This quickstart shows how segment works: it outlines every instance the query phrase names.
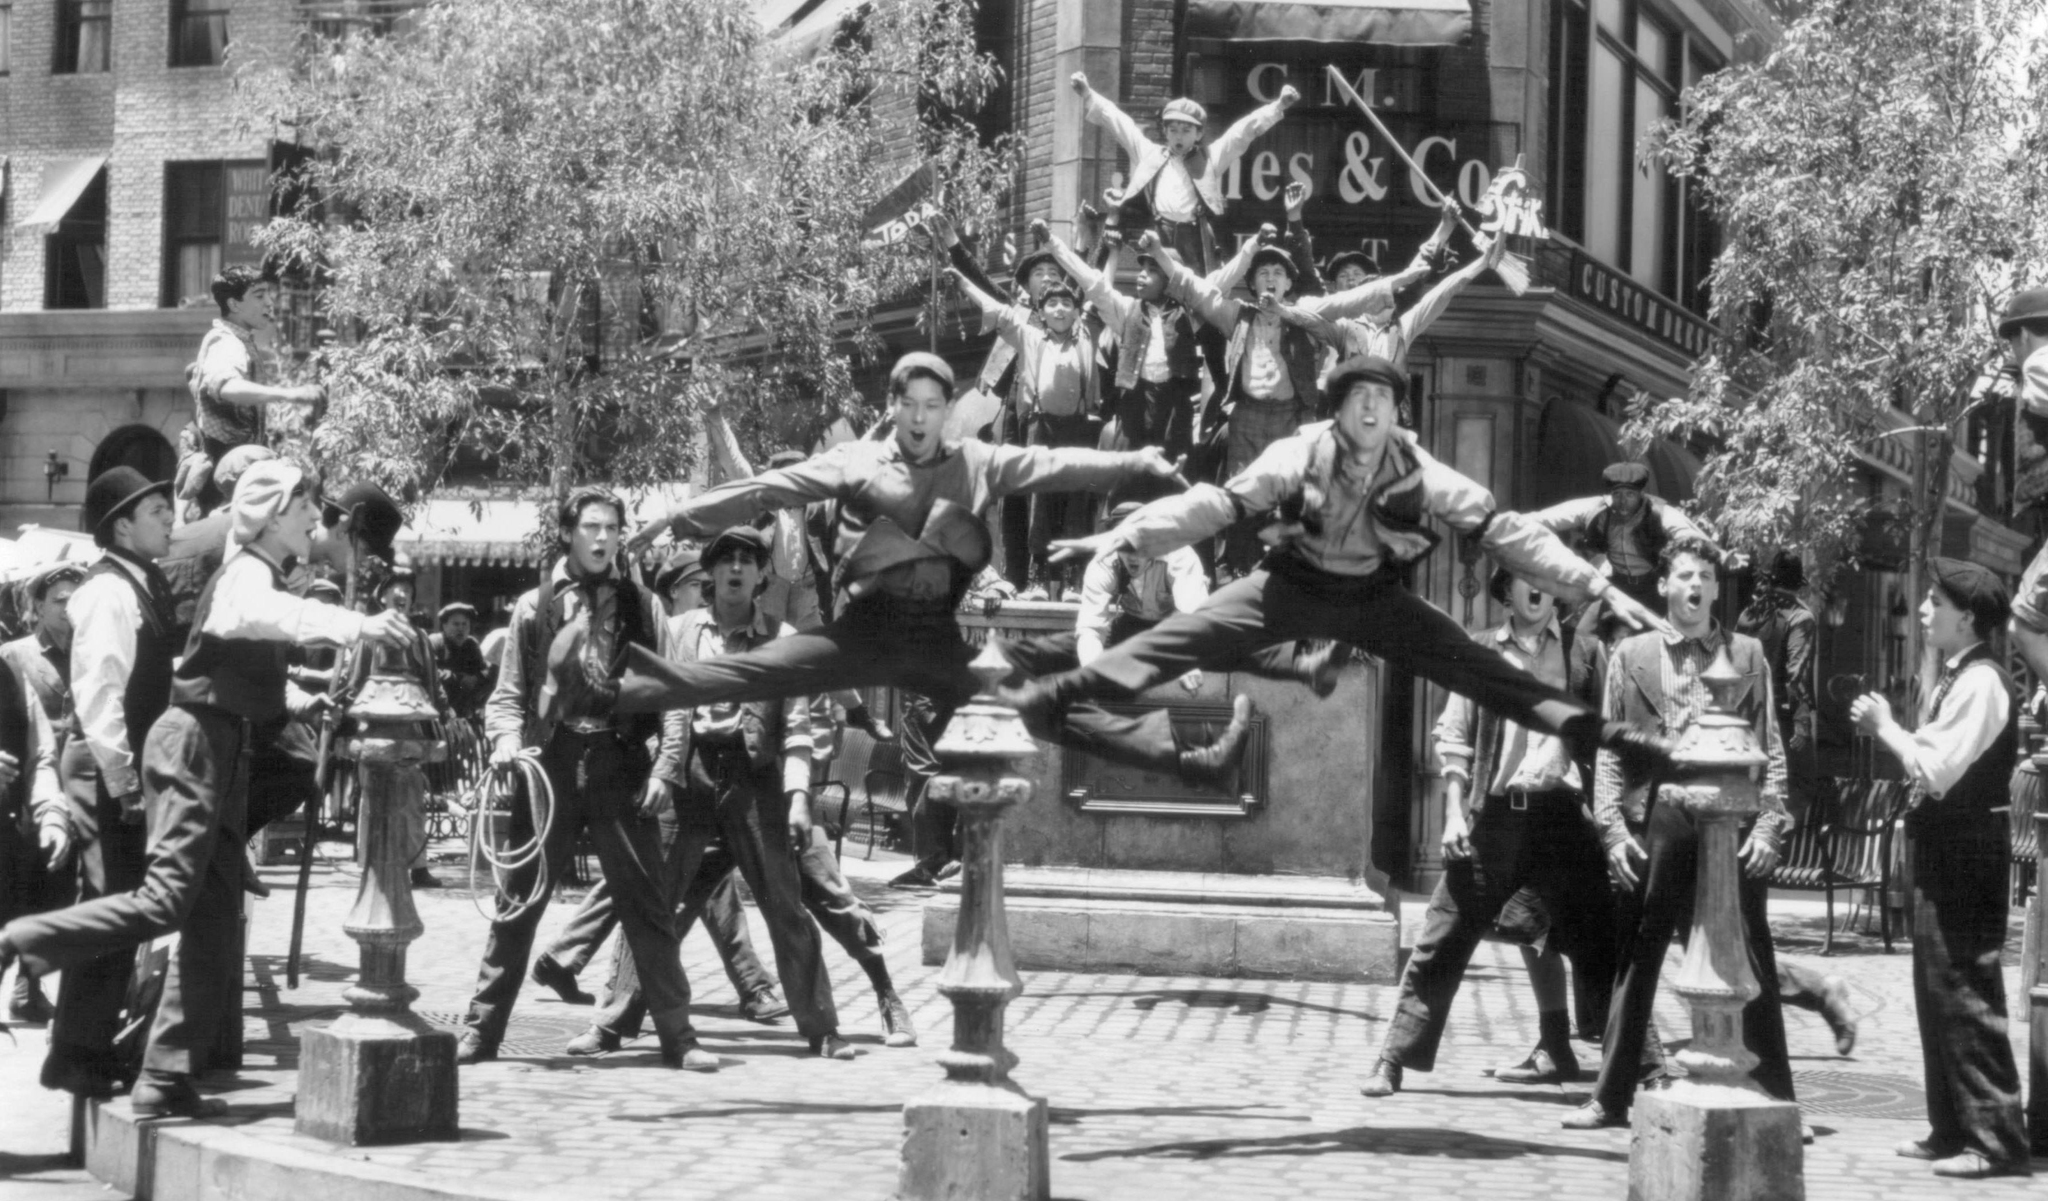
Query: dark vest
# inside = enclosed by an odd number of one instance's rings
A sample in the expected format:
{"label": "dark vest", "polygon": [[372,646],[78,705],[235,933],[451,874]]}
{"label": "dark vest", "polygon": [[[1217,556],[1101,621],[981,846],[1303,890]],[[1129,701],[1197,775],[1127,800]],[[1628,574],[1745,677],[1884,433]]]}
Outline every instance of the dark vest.
{"label": "dark vest", "polygon": [[[2011,804],[2011,777],[2018,758],[2018,705],[2010,705],[2007,720],[1998,736],[1945,795],[1937,800],[1929,800],[1907,813],[1906,824],[1916,839],[1982,836],[1988,832],[2000,839],[2006,838],[2007,820],[2003,810]],[[1986,646],[1980,644],[1967,654],[1957,670],[1973,670],[1980,661],[1996,671],[2009,697],[2012,691],[2010,675],[1997,663]]]}
{"label": "dark vest", "polygon": [[[1318,379],[1320,344],[1305,329],[1283,322],[1279,348],[1281,358],[1295,393],[1292,403],[1317,412],[1322,410],[1322,399]],[[1252,404],[1269,403],[1253,399],[1243,392],[1243,367],[1249,350],[1252,324],[1258,317],[1256,305],[1245,304],[1240,311],[1239,322],[1232,334],[1226,354],[1227,381],[1225,385],[1229,399],[1239,399]]]}
{"label": "dark vest", "polygon": [[[528,718],[538,712],[539,691],[545,682],[548,649],[565,622],[565,593],[576,585],[572,582],[559,586],[551,576],[541,588],[530,594],[535,601],[533,622],[524,631],[517,631],[527,693],[525,700]],[[614,579],[617,596],[615,608],[619,625],[613,644],[620,649],[632,643],[658,655],[656,604],[651,593],[626,578]],[[660,713],[623,715],[621,728],[630,738],[643,739],[659,734]]]}
{"label": "dark vest", "polygon": [[145,739],[153,723],[170,705],[173,687],[173,664],[178,648],[171,615],[168,609],[169,597],[153,598],[148,588],[110,554],[94,565],[87,573],[87,579],[110,574],[135,591],[142,619],[136,633],[136,656],[123,694],[123,712],[131,751],[139,764]]}
{"label": "dark vest", "polygon": [[[1654,565],[1669,540],[1669,535],[1662,521],[1660,504],[1657,500],[1646,497],[1644,510],[1638,526],[1641,544],[1639,548],[1645,558]],[[1599,517],[1588,524],[1580,538],[1587,553],[1607,554],[1611,543],[1609,525],[1617,520],[1611,506],[1602,510]]]}
{"label": "dark vest", "polygon": [[[176,670],[171,700],[182,707],[217,709],[256,724],[280,722],[285,718],[289,642],[222,638],[202,633],[225,566],[208,581],[196,607],[185,657]],[[264,564],[279,592],[286,590],[284,577],[274,565]]]}

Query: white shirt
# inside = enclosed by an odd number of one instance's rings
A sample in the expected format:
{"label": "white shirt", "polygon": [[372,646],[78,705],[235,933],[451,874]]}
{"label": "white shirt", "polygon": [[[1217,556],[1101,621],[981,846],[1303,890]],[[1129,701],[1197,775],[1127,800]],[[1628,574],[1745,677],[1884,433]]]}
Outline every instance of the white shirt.
{"label": "white shirt", "polygon": [[[1907,733],[1913,753],[1901,759],[1909,780],[1935,800],[1943,797],[2002,733],[2010,717],[2012,700],[1997,669],[1986,661],[1965,667],[1955,678],[1938,712],[1925,717],[1918,728]],[[1975,644],[1947,660],[1945,667],[1953,669],[1964,654],[1974,649]]]}
{"label": "white shirt", "polygon": [[2021,383],[2020,402],[2032,413],[2042,416],[2048,416],[2048,345],[2033,352],[2021,365]]}
{"label": "white shirt", "polygon": [[263,552],[250,548],[227,561],[213,585],[212,599],[201,628],[204,634],[228,640],[269,641],[306,645],[352,646],[361,640],[365,617],[340,606],[297,596],[277,586],[272,565]]}
{"label": "white shirt", "polygon": [[1171,369],[1166,348],[1167,341],[1164,320],[1164,309],[1153,305],[1149,319],[1149,335],[1140,370],[1140,376],[1143,380],[1154,383],[1165,383],[1171,379]]}
{"label": "white shirt", "polygon": [[1184,156],[1175,156],[1169,152],[1158,174],[1152,201],[1155,213],[1160,217],[1180,223],[1192,223],[1196,218],[1199,198]]}
{"label": "white shirt", "polygon": [[1244,357],[1241,368],[1245,394],[1256,400],[1286,401],[1294,398],[1294,387],[1281,352],[1282,324],[1278,317],[1261,314],[1250,323]]}
{"label": "white shirt", "polygon": [[[88,577],[73,593],[66,606],[74,632],[71,657],[71,687],[81,731],[110,796],[122,796],[141,790],[139,773],[130,744],[123,703],[128,682],[135,666],[139,630],[144,620],[136,589],[116,575],[101,574]],[[109,557],[146,589],[142,573],[136,566],[114,555]]]}

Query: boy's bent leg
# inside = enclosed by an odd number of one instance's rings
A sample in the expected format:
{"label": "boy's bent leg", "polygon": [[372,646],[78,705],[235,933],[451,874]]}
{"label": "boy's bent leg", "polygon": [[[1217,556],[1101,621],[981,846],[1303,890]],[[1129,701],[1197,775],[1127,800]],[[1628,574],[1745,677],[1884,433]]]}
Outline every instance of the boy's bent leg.
{"label": "boy's bent leg", "polygon": [[1380,1052],[1380,1057],[1400,1066],[1426,1072],[1432,1070],[1450,1008],[1489,916],[1477,916],[1478,891],[1473,863],[1448,863],[1430,900],[1417,941],[1402,978],[1399,999]]}
{"label": "boy's bent leg", "polygon": [[587,892],[584,899],[556,939],[544,950],[544,955],[567,971],[571,977],[580,975],[616,926],[616,914],[607,882],[600,878]]}
{"label": "boy's bent leg", "polygon": [[776,983],[768,974],[751,940],[734,873],[727,871],[710,891],[701,910],[705,930],[718,952],[725,972],[742,1004],[771,991]]}
{"label": "boy's bent leg", "polygon": [[1191,613],[1178,613],[1113,647],[1088,666],[1054,678],[1062,700],[1079,700],[1097,696],[1132,697],[1162,680],[1178,678],[1189,670],[1232,662],[1247,653],[1295,635],[1271,629],[1267,592],[1272,576],[1261,568],[1213,593],[1200,608]]}

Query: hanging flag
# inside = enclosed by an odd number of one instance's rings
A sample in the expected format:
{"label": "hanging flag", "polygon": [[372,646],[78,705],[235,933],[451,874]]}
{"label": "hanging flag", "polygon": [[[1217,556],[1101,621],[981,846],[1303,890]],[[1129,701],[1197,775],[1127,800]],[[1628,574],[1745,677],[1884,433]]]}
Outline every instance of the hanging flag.
{"label": "hanging flag", "polygon": [[938,212],[939,175],[936,161],[928,160],[909,174],[886,194],[875,202],[863,216],[862,224],[869,230],[865,243],[870,246],[900,245],[916,225]]}

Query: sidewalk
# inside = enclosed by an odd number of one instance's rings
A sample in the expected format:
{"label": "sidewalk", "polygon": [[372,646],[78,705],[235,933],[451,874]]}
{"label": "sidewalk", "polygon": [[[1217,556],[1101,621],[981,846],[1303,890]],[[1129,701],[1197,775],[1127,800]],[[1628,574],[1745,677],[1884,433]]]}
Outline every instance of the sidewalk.
{"label": "sidewalk", "polygon": [[[1395,987],[1031,972],[1007,1019],[1020,1084],[1050,1102],[1053,1196],[1104,1201],[1195,1196],[1330,1198],[1485,1189],[1489,1201],[1552,1201],[1560,1195],[1621,1196],[1626,1189],[1627,1131],[1566,1132],[1556,1122],[1589,1088],[1498,1086],[1481,1069],[1520,1057],[1535,1040],[1535,1016],[1517,954],[1488,943],[1466,979],[1437,1072],[1409,1074],[1406,1092],[1376,1103],[1358,1095],[1395,1000]],[[812,1060],[793,1030],[737,1020],[730,988],[701,932],[684,945],[705,1043],[724,1063],[715,1076],[661,1070],[651,1035],[601,1060],[572,1060],[559,1053],[589,1015],[528,984],[500,1059],[462,1072],[461,1142],[340,1150],[296,1136],[290,1115],[298,1027],[339,1015],[356,950],[340,931],[359,878],[340,845],[325,846],[309,905],[306,976],[296,993],[282,988],[292,869],[265,871],[276,895],[251,907],[247,1070],[221,1089],[233,1107],[228,1123],[260,1144],[412,1173],[497,1196],[637,1197],[882,1199],[894,1192],[903,1103],[942,1077],[934,1057],[950,1039],[950,1011],[916,953],[923,896],[881,887],[902,861],[848,859],[848,873],[877,909],[894,972],[924,1039],[918,1049],[887,1050],[866,977],[827,942],[843,1030],[861,1051],[853,1063]],[[1819,964],[1847,980],[1864,1021],[1853,1058],[1836,1056],[1828,1030],[1813,1014],[1787,1012],[1794,1066],[1806,1116],[1820,1136],[1805,1158],[1809,1199],[2038,1196],[2039,1181],[1944,1182],[1890,1152],[1896,1141],[1925,1134],[1907,949],[1885,956],[1874,937],[1853,936]],[[416,894],[427,931],[409,956],[419,1012],[439,1025],[456,1025],[470,990],[486,924],[461,886]],[[41,1154],[61,1151],[65,1100],[31,1086],[41,1035],[25,1029],[19,1048],[0,1043],[0,1081],[9,1099],[6,1133],[24,1121],[61,1136]],[[1773,904],[1781,954],[1817,955],[1821,905],[1802,896]],[[28,1148],[0,1144],[0,1197],[39,1199],[22,1170]],[[1667,989],[1657,1015],[1667,1039],[1690,1028]],[[542,939],[569,917],[573,896],[550,907]],[[600,992],[608,952],[583,977],[585,988]],[[436,872],[456,886],[460,869],[442,864]],[[766,931],[755,922],[755,942],[769,959]],[[1405,906],[1411,937],[1421,904]]]}

